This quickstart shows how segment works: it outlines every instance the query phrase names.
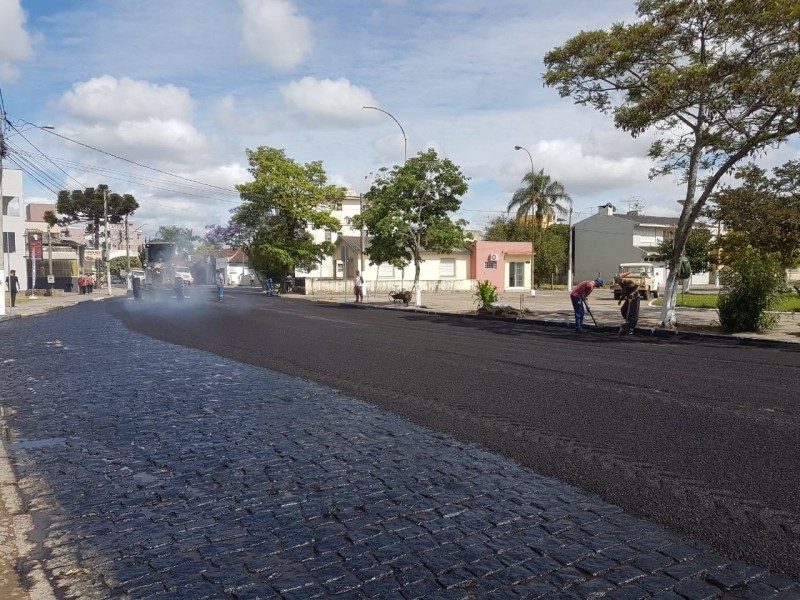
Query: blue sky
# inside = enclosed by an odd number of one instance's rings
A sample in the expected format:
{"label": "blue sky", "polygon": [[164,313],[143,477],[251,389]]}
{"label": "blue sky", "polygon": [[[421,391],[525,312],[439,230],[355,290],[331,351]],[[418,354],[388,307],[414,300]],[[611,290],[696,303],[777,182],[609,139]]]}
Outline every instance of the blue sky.
{"label": "blue sky", "polygon": [[[477,228],[504,207],[530,162],[514,145],[528,146],[536,164],[564,183],[581,218],[608,200],[625,210],[634,197],[652,214],[675,214],[681,191],[671,179],[648,180],[647,139],[634,140],[615,130],[608,117],[572,103],[541,84],[543,54],[582,29],[597,28],[634,17],[631,0],[171,0],[0,0],[0,82],[10,117],[50,125],[63,134],[157,168],[226,188],[247,178],[244,149],[261,145],[282,147],[297,161],[323,160],[332,180],[360,193],[368,187],[365,177],[377,168],[402,161],[402,139],[394,122],[379,113],[360,109],[369,103],[393,112],[407,130],[410,154],[431,146],[460,165],[471,182],[461,213]],[[151,232],[161,223],[196,227],[225,221],[237,195],[132,177],[164,178],[33,130],[25,134],[75,179],[51,169],[64,186],[93,185],[105,180],[117,191],[134,193],[141,203],[138,219]],[[26,182],[26,199],[52,199],[52,193],[31,179]],[[778,152],[782,161],[797,155],[796,148],[787,147]],[[115,170],[116,180],[100,177],[97,166]],[[11,137],[12,144],[35,153],[22,139]]]}

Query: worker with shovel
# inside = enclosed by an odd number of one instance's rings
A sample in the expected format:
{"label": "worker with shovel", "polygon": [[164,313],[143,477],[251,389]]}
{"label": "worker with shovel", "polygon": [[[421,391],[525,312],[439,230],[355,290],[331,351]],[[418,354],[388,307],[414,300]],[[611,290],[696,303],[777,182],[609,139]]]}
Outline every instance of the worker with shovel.
{"label": "worker with shovel", "polygon": [[581,282],[573,288],[570,294],[571,301],[574,309],[576,326],[576,332],[583,333],[584,308],[588,309],[587,298],[596,287],[603,287],[604,281],[600,276],[592,280],[588,280]]}

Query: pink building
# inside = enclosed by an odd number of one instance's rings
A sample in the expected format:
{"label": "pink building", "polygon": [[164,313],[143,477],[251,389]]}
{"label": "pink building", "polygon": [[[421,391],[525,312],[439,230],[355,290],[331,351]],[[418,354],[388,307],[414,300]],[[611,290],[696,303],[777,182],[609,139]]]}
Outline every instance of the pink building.
{"label": "pink building", "polygon": [[531,242],[511,242],[477,241],[472,245],[470,260],[470,278],[479,281],[487,280],[494,284],[500,291],[509,291],[530,289],[530,274],[532,247]]}

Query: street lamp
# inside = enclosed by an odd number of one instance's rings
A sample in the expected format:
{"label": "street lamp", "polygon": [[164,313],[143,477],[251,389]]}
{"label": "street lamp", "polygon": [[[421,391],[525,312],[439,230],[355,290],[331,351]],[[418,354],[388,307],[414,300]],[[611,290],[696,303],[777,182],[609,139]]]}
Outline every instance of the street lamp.
{"label": "street lamp", "polygon": [[[530,280],[530,296],[536,296],[535,283],[535,234],[536,230],[535,207],[535,202],[532,202],[531,207],[531,228],[532,250],[531,259]],[[534,192],[533,190],[534,178],[534,165],[532,156],[528,149],[522,146],[516,145],[514,150],[523,150],[528,154],[531,164],[531,180],[530,184],[532,189],[532,201]]]}
{"label": "street lamp", "polygon": [[404,164],[407,159],[407,138],[404,130],[402,126],[398,120],[389,112],[383,109],[377,107],[369,106],[362,106],[362,109],[366,109],[375,110],[383,113],[387,115],[397,124],[400,129],[403,136],[404,142]]}
{"label": "street lamp", "polygon": [[[571,291],[573,283],[573,233],[572,228],[573,206],[573,202],[571,197],[568,197],[569,201],[568,222],[569,239],[568,240],[568,260],[567,283],[567,292]],[[559,219],[559,222],[563,223],[563,219]]]}

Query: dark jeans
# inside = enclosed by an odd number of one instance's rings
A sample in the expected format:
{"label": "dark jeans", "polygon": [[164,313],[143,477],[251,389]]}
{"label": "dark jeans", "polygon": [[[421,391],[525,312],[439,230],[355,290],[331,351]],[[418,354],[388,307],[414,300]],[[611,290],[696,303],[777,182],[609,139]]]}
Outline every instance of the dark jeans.
{"label": "dark jeans", "polygon": [[11,302],[11,307],[15,307],[17,292],[13,291],[10,292]]}
{"label": "dark jeans", "polygon": [[583,330],[584,310],[583,300],[579,297],[570,296],[575,314],[576,330]]}

